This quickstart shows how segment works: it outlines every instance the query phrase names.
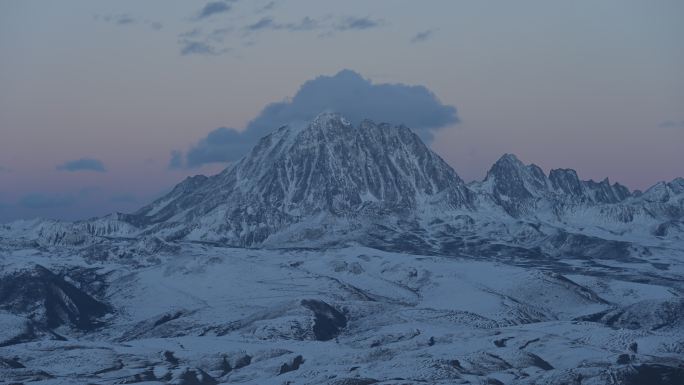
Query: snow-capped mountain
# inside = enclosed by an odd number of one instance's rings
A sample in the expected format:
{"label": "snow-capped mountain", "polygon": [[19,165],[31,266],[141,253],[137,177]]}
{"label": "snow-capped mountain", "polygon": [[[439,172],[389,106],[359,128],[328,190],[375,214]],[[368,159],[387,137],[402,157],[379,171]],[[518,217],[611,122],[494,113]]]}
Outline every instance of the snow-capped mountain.
{"label": "snow-capped mountain", "polygon": [[525,165],[514,155],[505,154],[489,170],[484,181],[473,186],[481,192],[491,197],[496,204],[502,207],[511,215],[516,217],[528,214],[534,214],[545,204],[563,203],[592,205],[601,204],[613,204],[620,203],[632,195],[627,188],[617,183],[611,185],[607,178],[601,182],[587,181],[581,181],[575,171],[571,169],[557,169],[551,170],[548,177],[539,166],[533,164]]}
{"label": "snow-capped mountain", "polygon": [[681,237],[680,224],[684,216],[684,195],[682,191],[682,177],[669,182],[660,182],[643,193],[638,192],[632,193],[624,186],[617,183],[611,184],[607,178],[600,182],[580,180],[575,170],[569,169],[552,169],[547,176],[537,165],[526,165],[513,155],[507,153],[494,164],[483,181],[471,183],[469,186],[478,200],[477,207],[490,207],[501,208],[508,215],[515,218],[530,221],[544,222],[570,231],[582,233],[605,232],[616,234],[634,233],[645,236],[654,235],[663,236],[667,235]]}
{"label": "snow-capped mountain", "polygon": [[173,239],[181,238],[250,246],[259,244],[291,226],[297,226],[297,234],[309,233],[308,239],[318,237],[321,224],[336,225],[339,233],[387,217],[411,218],[428,211],[468,208],[472,202],[471,194],[454,170],[435,154],[409,128],[365,121],[355,127],[338,114],[323,113],[307,124],[283,126],[261,140],[247,156],[221,173],[208,178],[200,177],[188,178],[169,194],[132,215],[134,222],[145,227],[145,233],[158,234]]}
{"label": "snow-capped mountain", "polygon": [[423,244],[435,240],[435,231],[442,233],[467,222],[469,229],[494,221],[505,227],[516,220],[545,223],[560,228],[571,227],[573,232],[591,233],[595,231],[681,236],[684,205],[683,179],[660,183],[641,194],[633,194],[620,183],[581,181],[573,169],[554,169],[547,175],[536,164],[525,165],[513,155],[506,154],[493,165],[483,181],[466,185],[457,173],[406,127],[375,123],[367,120],[355,127],[338,114],[324,113],[308,123],[283,126],[261,139],[249,154],[217,175],[189,177],[167,195],[131,214],[118,214],[98,219],[73,223],[50,221],[26,222],[6,226],[0,236],[17,239],[19,234],[44,243],[89,244],[102,237],[128,238],[155,237],[167,242],[182,240],[203,241],[235,246],[278,246],[336,244],[351,241],[378,246],[378,240],[399,239],[408,234]]}
{"label": "snow-capped mountain", "polygon": [[249,154],[217,175],[188,177],[165,196],[131,214],[118,214],[77,222],[36,220],[0,225],[0,383],[75,384],[215,384],[219,383],[364,385],[369,384],[682,384],[684,375],[684,178],[658,184],[643,192],[631,192],[619,183],[582,181],[574,170],[558,169],[547,173],[508,154],[497,161],[483,180],[467,184],[408,128],[366,121],[354,126],[339,115],[324,113],[308,123],[282,126],[260,140]]}

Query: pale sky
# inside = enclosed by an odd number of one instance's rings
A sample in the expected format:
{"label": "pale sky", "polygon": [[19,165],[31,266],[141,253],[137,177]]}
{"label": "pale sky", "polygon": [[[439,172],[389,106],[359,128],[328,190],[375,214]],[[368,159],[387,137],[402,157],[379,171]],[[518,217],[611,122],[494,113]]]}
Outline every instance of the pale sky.
{"label": "pale sky", "polygon": [[[369,95],[380,89],[390,94],[418,84],[434,94],[440,112],[455,106],[459,123],[445,118],[439,127],[431,129],[431,146],[467,181],[483,178],[488,168],[505,152],[545,168],[575,168],[582,179],[610,179],[637,190],[684,174],[684,2],[677,0],[492,1],[310,0],[261,1],[80,0],[0,0],[0,221],[38,217],[76,219],[118,211],[134,211],[190,174],[218,172],[227,163],[212,163],[190,168],[184,159],[220,126],[235,137],[272,102],[299,108],[290,100],[305,82],[348,69],[367,80]],[[168,167],[174,150],[181,161],[176,167]],[[247,146],[252,139],[248,134],[239,145]],[[382,89],[384,82],[397,85]],[[269,115],[268,124],[278,121]]]}

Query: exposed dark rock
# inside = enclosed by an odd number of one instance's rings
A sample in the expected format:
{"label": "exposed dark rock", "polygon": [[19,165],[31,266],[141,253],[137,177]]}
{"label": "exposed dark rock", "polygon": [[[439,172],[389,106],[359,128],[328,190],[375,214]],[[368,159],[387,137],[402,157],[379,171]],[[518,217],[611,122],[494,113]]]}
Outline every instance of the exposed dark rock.
{"label": "exposed dark rock", "polygon": [[19,362],[18,358],[6,358],[0,357],[0,368],[5,368],[14,369],[25,368],[25,366]]}
{"label": "exposed dark rock", "polygon": [[123,361],[119,359],[114,366],[102,369],[93,373],[93,374],[97,375],[119,370],[123,369],[125,365],[124,365]]}
{"label": "exposed dark rock", "polygon": [[495,346],[500,347],[505,347],[507,341],[513,338],[514,337],[508,337],[504,338],[498,339],[494,341]]}
{"label": "exposed dark rock", "polygon": [[637,365],[624,375],[624,385],[679,385],[684,384],[684,365],[674,366],[651,363],[647,364]]}
{"label": "exposed dark rock", "polygon": [[173,383],[180,385],[214,385],[218,383],[212,376],[205,372],[201,369],[197,368],[186,368],[178,377]]}
{"label": "exposed dark rock", "polygon": [[540,368],[544,370],[551,370],[555,368],[549,363],[537,355],[532,353],[527,353],[527,356],[532,360],[532,364],[535,366]]}
{"label": "exposed dark rock", "polygon": [[449,361],[450,366],[458,370],[464,370],[464,369],[461,364],[459,360],[455,359]]}
{"label": "exposed dark rock", "polygon": [[665,328],[680,328],[684,326],[684,299],[673,299],[669,300],[645,300],[628,306],[592,316],[593,320],[604,323],[609,326],[637,330],[635,329],[657,330]]}
{"label": "exposed dark rock", "polygon": [[180,318],[184,313],[183,311],[177,311],[175,312],[170,312],[165,314],[158,319],[153,323],[153,327],[156,327],[173,320]]}
{"label": "exposed dark rock", "polygon": [[623,365],[631,362],[631,358],[629,354],[620,354],[617,358],[616,360],[617,364]]}
{"label": "exposed dark rock", "polygon": [[314,314],[315,318],[313,330],[316,340],[325,341],[335,338],[339,334],[341,330],[347,326],[347,320],[344,314],[343,314],[333,307],[323,301],[311,299],[313,300],[302,300],[301,305],[312,311]]}
{"label": "exposed dark rock", "polygon": [[378,380],[370,378],[339,378],[341,379],[336,379],[330,382],[330,385],[369,385],[374,384],[379,382]]}
{"label": "exposed dark rock", "polygon": [[[15,368],[7,370],[0,370],[0,383],[5,384],[22,384],[53,379],[54,376],[42,370],[37,370],[26,368]],[[0,369],[2,369],[1,365]]]}
{"label": "exposed dark rock", "polygon": [[6,275],[0,279],[0,309],[6,310],[16,314],[29,314],[34,322],[49,328],[55,328],[64,324],[83,330],[91,330],[101,325],[98,318],[111,311],[110,307],[42,266],[37,265],[32,269],[13,273]]}
{"label": "exposed dark rock", "polygon": [[143,371],[126,378],[121,381],[122,384],[133,384],[141,382],[157,381],[159,379],[155,376],[153,368],[148,368]]}
{"label": "exposed dark rock", "polygon": [[190,313],[186,310],[176,310],[174,311],[170,311],[158,316],[139,322],[121,335],[117,340],[120,341],[128,341],[148,337],[160,337],[177,336],[184,333],[183,327],[181,322],[173,322],[180,319]]}
{"label": "exposed dark rock", "polygon": [[531,344],[539,341],[541,339],[537,338],[535,338],[525,342],[524,344],[519,347],[519,350],[522,350],[529,346]]}
{"label": "exposed dark rock", "polygon": [[638,346],[637,342],[633,342],[629,344],[628,349],[629,351],[633,353],[637,353],[638,351]]}
{"label": "exposed dark rock", "polygon": [[250,355],[245,354],[240,356],[236,358],[233,367],[235,369],[239,369],[246,366],[250,365],[252,358]]}
{"label": "exposed dark rock", "polygon": [[571,256],[575,258],[581,257],[588,258],[613,259],[616,260],[629,261],[630,255],[629,250],[631,243],[623,241],[608,240],[583,234],[570,233],[561,231],[547,238],[548,246],[555,251],[556,257],[566,257]]}
{"label": "exposed dark rock", "polygon": [[171,351],[165,351],[164,353],[163,351],[163,356],[164,360],[171,364],[175,366],[179,364],[179,360],[175,357],[173,352]]}
{"label": "exposed dark rock", "polygon": [[297,355],[290,363],[283,363],[278,374],[282,374],[293,371],[298,370],[300,366],[304,363],[304,359],[301,355]]}
{"label": "exposed dark rock", "polygon": [[222,376],[226,374],[231,372],[233,369],[233,368],[226,356],[223,356],[222,360],[220,365],[221,375]]}
{"label": "exposed dark rock", "polygon": [[23,326],[23,330],[18,331],[18,333],[8,339],[0,340],[0,347],[13,345],[33,340],[37,337],[35,329],[31,322],[27,320],[27,321]]}

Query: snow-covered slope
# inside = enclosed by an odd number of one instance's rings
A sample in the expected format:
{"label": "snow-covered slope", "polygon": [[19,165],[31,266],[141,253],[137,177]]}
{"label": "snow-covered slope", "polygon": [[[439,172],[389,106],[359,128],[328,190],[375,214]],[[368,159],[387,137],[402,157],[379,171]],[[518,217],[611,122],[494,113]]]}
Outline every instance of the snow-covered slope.
{"label": "snow-covered slope", "polygon": [[322,114],[310,123],[284,126],[263,138],[247,156],[217,175],[188,177],[168,194],[136,212],[74,222],[36,220],[0,225],[0,382],[48,384],[215,384],[219,383],[360,385],[365,384],[683,384],[684,378],[684,179],[679,178],[633,194],[618,183],[582,181],[572,169],[553,170],[548,174],[507,154],[494,164],[484,180],[466,185],[450,167],[407,128],[366,121],[355,127],[337,114]]}
{"label": "snow-covered slope", "polygon": [[584,384],[678,384],[684,374],[684,319],[682,249],[666,271],[650,265],[667,256],[662,251],[626,265],[612,259],[587,265],[583,258],[568,258],[538,267],[522,260],[515,264],[504,264],[506,258],[466,258],[393,253],[360,247],[323,250],[276,250],[234,249],[185,242],[176,253],[157,252],[156,259],[135,266],[126,261],[91,261],[71,256],[68,248],[15,250],[1,255],[0,302],[0,381],[4,383],[69,384],[163,383],[184,384],[244,383],[249,384],[452,384],[456,383],[559,384],[581,378]]}

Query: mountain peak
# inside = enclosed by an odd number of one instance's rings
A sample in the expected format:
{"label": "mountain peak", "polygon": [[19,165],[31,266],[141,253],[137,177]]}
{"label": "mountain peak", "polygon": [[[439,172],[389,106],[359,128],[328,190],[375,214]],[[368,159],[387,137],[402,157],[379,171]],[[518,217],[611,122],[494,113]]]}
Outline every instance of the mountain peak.
{"label": "mountain peak", "polygon": [[501,156],[497,162],[508,162],[518,164],[523,164],[515,154],[510,153],[506,153]]}
{"label": "mountain peak", "polygon": [[310,126],[326,126],[332,123],[339,123],[346,126],[352,125],[341,113],[325,111],[320,113],[311,120]]}
{"label": "mountain peak", "polygon": [[513,154],[506,153],[491,167],[487,174],[486,180],[496,180],[500,188],[502,183],[515,190],[519,190],[520,193],[527,195],[526,191],[535,196],[534,191],[546,188],[546,176],[541,168],[533,164],[526,165]]}
{"label": "mountain peak", "polygon": [[521,173],[530,174],[532,178],[540,180],[546,177],[543,171],[539,166],[532,164],[527,165],[520,160],[515,154],[506,153],[500,157],[489,170],[487,177],[495,177],[503,173],[515,173],[519,174]]}
{"label": "mountain peak", "polygon": [[582,197],[584,193],[584,189],[583,184],[580,180],[576,171],[572,169],[552,169],[549,174],[549,179],[554,190],[573,197]]}
{"label": "mountain peak", "polygon": [[246,157],[213,178],[183,181],[184,186],[195,185],[179,194],[169,194],[152,206],[137,212],[147,217],[140,222],[156,223],[166,231],[170,231],[182,238],[201,240],[217,240],[239,245],[260,244],[271,236],[280,237],[281,232],[294,225],[301,229],[312,225],[311,233],[320,233],[320,228],[313,224],[321,221],[359,228],[379,218],[400,218],[406,222],[438,207],[437,212],[472,206],[472,195],[455,171],[423,143],[418,136],[405,126],[397,126],[365,120],[354,126],[339,113],[323,112],[306,124],[299,123],[281,127],[263,138]]}

